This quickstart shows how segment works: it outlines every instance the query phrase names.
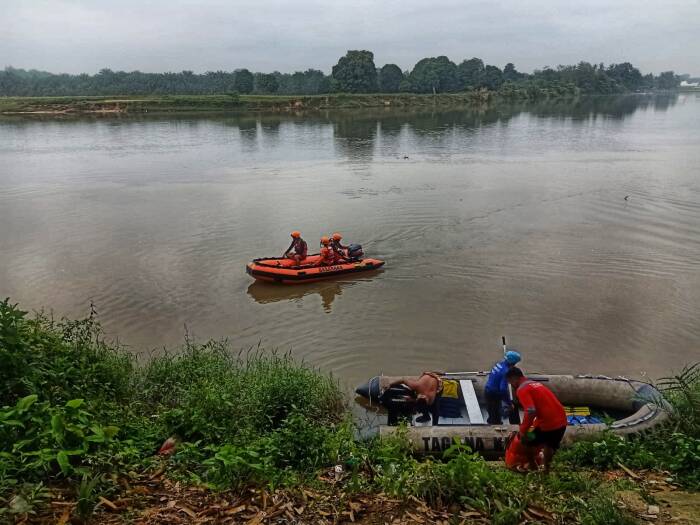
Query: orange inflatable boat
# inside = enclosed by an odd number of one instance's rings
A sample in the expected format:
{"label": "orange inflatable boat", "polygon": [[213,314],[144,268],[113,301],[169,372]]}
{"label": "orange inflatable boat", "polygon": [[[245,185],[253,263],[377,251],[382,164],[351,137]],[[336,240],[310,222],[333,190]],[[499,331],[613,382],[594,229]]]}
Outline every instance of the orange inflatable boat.
{"label": "orange inflatable boat", "polygon": [[377,259],[365,258],[328,266],[317,266],[321,256],[317,254],[308,256],[298,267],[293,260],[286,258],[266,258],[256,259],[246,265],[246,272],[257,280],[287,284],[296,284],[313,282],[359,272],[363,272],[375,270],[383,266],[385,262]]}

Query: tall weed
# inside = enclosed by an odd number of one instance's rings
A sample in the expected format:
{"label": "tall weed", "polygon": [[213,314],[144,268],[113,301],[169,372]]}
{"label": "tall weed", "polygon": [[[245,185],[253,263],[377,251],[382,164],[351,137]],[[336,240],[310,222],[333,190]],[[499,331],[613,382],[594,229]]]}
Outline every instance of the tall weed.
{"label": "tall weed", "polygon": [[257,350],[232,355],[225,341],[213,341],[202,345],[188,344],[183,353],[157,357],[147,364],[143,373],[142,386],[143,395],[148,402],[163,407],[162,418],[170,431],[187,439],[204,439],[217,442],[251,438],[280,428],[289,416],[297,413],[320,424],[336,422],[343,417],[343,405],[341,392],[334,380],[295,362],[289,354],[268,353]]}
{"label": "tall weed", "polygon": [[74,321],[65,320],[58,322],[43,314],[38,314],[33,318],[28,318],[27,313],[6,300],[0,302],[0,406],[14,404],[19,398],[38,393],[42,399],[57,403],[64,403],[70,399],[79,398],[94,400],[124,400],[132,394],[134,365],[132,358],[121,349],[112,347],[102,339],[102,333],[93,308],[85,319]]}

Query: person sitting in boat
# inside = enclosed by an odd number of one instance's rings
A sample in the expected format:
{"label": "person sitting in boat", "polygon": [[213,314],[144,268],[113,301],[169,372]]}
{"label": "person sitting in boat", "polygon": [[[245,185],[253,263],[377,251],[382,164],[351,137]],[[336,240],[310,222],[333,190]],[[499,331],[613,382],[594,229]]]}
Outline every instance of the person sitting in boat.
{"label": "person sitting in boat", "polygon": [[329,266],[335,264],[335,259],[332,251],[330,247],[330,239],[326,236],[322,236],[320,240],[320,258],[318,262],[319,266]]}
{"label": "person sitting in boat", "polygon": [[519,367],[511,367],[506,374],[506,378],[516,395],[520,404],[525,412],[525,416],[519,428],[518,434],[521,441],[526,446],[529,468],[533,470],[537,469],[536,462],[536,455],[538,448],[542,446],[543,456],[543,465],[545,472],[548,472],[553,456],[558,449],[566,430],[567,420],[565,409],[552,391],[543,384],[526,378]]}
{"label": "person sitting in boat", "polygon": [[340,242],[343,236],[338,233],[334,233],[331,237],[329,247],[333,252],[333,257],[335,257],[336,262],[348,262],[347,254],[348,256],[347,246],[343,246]]}
{"label": "person sitting in boat", "polygon": [[322,236],[320,240],[321,250],[321,258],[319,261],[319,265],[326,266],[347,262],[347,261],[343,256],[338,254],[331,246],[332,241],[326,236]]}
{"label": "person sitting in boat", "polygon": [[343,245],[341,241],[342,241],[342,235],[337,232],[332,235],[331,239],[331,243],[330,247],[337,255],[339,257],[345,258],[347,255],[348,246]]}
{"label": "person sitting in boat", "polygon": [[307,257],[308,251],[307,243],[302,239],[299,230],[291,232],[292,241],[288,249],[284,252],[283,257],[293,259],[298,266]]}
{"label": "person sitting in boat", "polygon": [[438,401],[443,387],[442,380],[438,374],[434,372],[423,372],[421,376],[416,380],[407,377],[403,377],[391,383],[389,387],[404,385],[411,389],[416,395],[415,401],[417,410],[423,414],[415,420],[420,423],[432,420],[432,425],[437,425],[439,417],[439,405]]}
{"label": "person sitting in boat", "polygon": [[498,425],[502,424],[502,410],[505,405],[509,408],[509,415],[510,423],[515,424],[519,423],[519,415],[510,397],[506,375],[509,370],[522,360],[520,353],[513,349],[505,351],[504,358],[494,365],[489,374],[485,387],[485,398],[487,407],[488,415],[487,423],[491,425]]}

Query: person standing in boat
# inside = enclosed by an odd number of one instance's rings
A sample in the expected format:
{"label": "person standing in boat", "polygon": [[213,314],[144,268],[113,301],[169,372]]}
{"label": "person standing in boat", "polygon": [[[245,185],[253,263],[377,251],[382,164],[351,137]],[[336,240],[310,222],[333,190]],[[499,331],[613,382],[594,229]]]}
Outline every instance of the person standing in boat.
{"label": "person standing in boat", "polygon": [[283,257],[293,259],[298,266],[307,257],[308,251],[307,243],[303,240],[299,231],[291,232],[292,241],[288,249],[284,252]]}
{"label": "person standing in boat", "polygon": [[432,420],[432,425],[437,425],[439,417],[439,397],[442,392],[442,380],[438,374],[434,372],[423,372],[421,376],[416,380],[408,377],[403,377],[391,383],[389,387],[404,385],[411,389],[416,395],[416,409],[423,414],[415,420],[422,423]]}
{"label": "person standing in boat", "polygon": [[568,421],[564,408],[553,392],[543,384],[526,378],[521,370],[517,367],[512,367],[506,374],[507,381],[513,389],[521,406],[525,412],[525,416],[519,428],[519,436],[521,441],[526,447],[529,468],[533,470],[537,468],[535,458],[538,448],[542,446],[544,471],[548,473],[553,456],[559,448],[565,432]]}
{"label": "person standing in boat", "polygon": [[504,358],[494,365],[489,374],[485,387],[485,397],[487,406],[488,416],[487,423],[491,425],[498,425],[502,424],[502,414],[504,406],[508,407],[509,421],[512,425],[520,423],[519,419],[519,415],[510,396],[506,375],[521,359],[520,353],[513,349],[505,351]]}

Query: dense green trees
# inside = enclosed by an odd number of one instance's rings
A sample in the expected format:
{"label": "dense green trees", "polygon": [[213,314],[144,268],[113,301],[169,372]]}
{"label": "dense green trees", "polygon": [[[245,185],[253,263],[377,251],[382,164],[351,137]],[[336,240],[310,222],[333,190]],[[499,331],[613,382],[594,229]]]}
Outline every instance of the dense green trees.
{"label": "dense green trees", "polygon": [[238,92],[244,94],[314,95],[335,92],[360,93],[386,92],[445,93],[476,89],[501,90],[511,95],[527,93],[529,97],[579,92],[587,94],[604,94],[675,89],[680,83],[680,77],[670,70],[655,77],[651,74],[644,75],[629,62],[606,66],[582,61],[575,65],[565,65],[537,70],[531,74],[519,73],[513,63],[506,64],[503,70],[476,57],[463,61],[457,65],[445,56],[425,58],[417,62],[412,70],[404,72],[395,64],[387,64],[377,71],[373,54],[365,50],[354,50],[341,57],[329,76],[315,69],[290,73],[253,73],[247,69],[238,69],[232,72],[216,71],[196,74],[191,71],[160,73],[125,72],[103,69],[94,75],[82,74],[78,75],[58,74],[8,67],[0,71],[0,96],[25,96],[215,94]]}
{"label": "dense green trees", "polygon": [[628,62],[618,64],[609,65],[606,71],[607,76],[608,76],[620,85],[624,86],[627,90],[634,91],[640,89],[643,84],[643,78],[640,71]]}
{"label": "dense green trees", "polygon": [[353,93],[369,93],[376,92],[378,87],[377,80],[377,72],[374,62],[374,57],[372,52],[364,50],[349,50],[345,56],[340,58],[338,62],[332,69],[332,77],[337,83],[339,91]]}
{"label": "dense green trees", "polygon": [[498,67],[490,65],[486,65],[484,69],[481,81],[479,87],[486,88],[492,90],[497,90],[503,83],[503,73]]}
{"label": "dense green trees", "polygon": [[419,61],[409,75],[408,80],[412,92],[421,93],[433,93],[454,92],[462,90],[462,85],[460,81],[458,69],[456,65],[445,56],[440,56],[435,58],[425,58]]}
{"label": "dense green trees", "polygon": [[253,91],[254,83],[254,77],[252,73],[247,69],[240,69],[235,71],[234,78],[234,89],[240,93],[247,94],[251,93]]}
{"label": "dense green trees", "polygon": [[603,64],[597,65],[582,61],[577,66],[559,66],[557,72],[560,79],[575,84],[584,94],[607,94],[618,93],[622,91],[621,86],[613,79],[606,74]]}
{"label": "dense green trees", "polygon": [[394,93],[399,91],[401,83],[404,79],[403,73],[397,65],[393,64],[386,64],[379,70],[378,77],[379,91],[383,93]]}
{"label": "dense green trees", "polygon": [[673,71],[667,71],[661,73],[655,80],[655,88],[666,90],[667,89],[672,89],[679,86],[679,80],[677,75],[675,75]]}
{"label": "dense green trees", "polygon": [[321,70],[309,69],[303,72],[296,72],[292,74],[282,74],[277,72],[273,73],[277,76],[279,86],[278,90],[278,94],[298,94],[309,95],[327,93],[331,91],[331,78],[325,75]]}
{"label": "dense green trees", "polygon": [[513,63],[508,63],[504,68],[502,77],[504,82],[515,82],[522,79],[528,76],[517,71]]}
{"label": "dense green trees", "polygon": [[482,78],[484,70],[484,64],[482,60],[475,57],[460,63],[458,67],[462,83],[465,87],[474,89],[480,87],[481,78]]}
{"label": "dense green trees", "polygon": [[273,74],[256,73],[254,77],[254,92],[261,94],[272,94],[277,93],[279,85],[277,77]]}
{"label": "dense green trees", "polygon": [[558,66],[556,70],[548,68],[534,72],[531,78],[546,82],[558,81],[573,84],[584,94],[608,94],[646,91],[656,89],[673,89],[679,86],[680,78],[671,71],[663,73],[657,77],[650,74],[643,76],[639,70],[629,63],[613,64],[605,68],[604,64],[593,64],[583,61],[574,66]]}

